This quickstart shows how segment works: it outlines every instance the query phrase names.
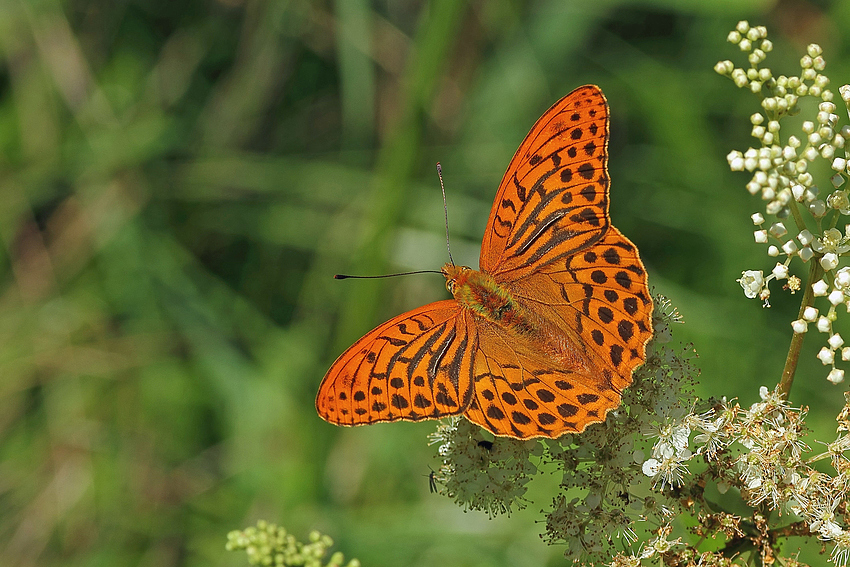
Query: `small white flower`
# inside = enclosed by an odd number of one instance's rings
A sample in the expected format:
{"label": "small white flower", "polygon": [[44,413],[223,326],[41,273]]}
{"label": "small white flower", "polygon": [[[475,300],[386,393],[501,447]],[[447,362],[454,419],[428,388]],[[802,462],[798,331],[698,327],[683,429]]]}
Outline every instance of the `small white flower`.
{"label": "small white flower", "polygon": [[844,302],[846,298],[844,292],[840,290],[836,289],[829,294],[828,298],[831,304],[836,306]]}
{"label": "small white flower", "polygon": [[[812,248],[817,252],[822,253],[830,253],[841,254],[850,251],[850,244],[847,237],[842,236],[841,232],[834,228],[825,230],[821,238],[817,238],[812,244]],[[832,199],[836,204],[835,208],[841,209],[850,205],[850,201],[848,201],[847,196],[843,191],[836,191],[827,199]]]}
{"label": "small white flower", "polygon": [[[797,239],[799,240],[802,245],[807,246],[811,244],[814,239],[814,237],[809,230],[803,230],[797,235]],[[796,187],[801,187],[801,185]]]}
{"label": "small white flower", "polygon": [[846,267],[837,271],[835,277],[835,281],[837,286],[844,287],[850,286],[850,268]]}
{"label": "small white flower", "polygon": [[811,248],[807,246],[801,249],[798,254],[802,261],[806,262],[811,259],[815,255]]}
{"label": "small white flower", "polygon": [[754,225],[758,225],[762,224],[766,221],[765,220],[764,216],[760,213],[756,213],[750,216],[752,220]]}
{"label": "small white flower", "polygon": [[782,248],[785,253],[789,255],[793,255],[797,252],[798,248],[796,244],[793,240],[789,240],[783,244]]}
{"label": "small white flower", "polygon": [[655,477],[661,469],[661,462],[653,458],[652,458],[645,461],[642,466],[642,470],[645,475],[649,477]]}
{"label": "small white flower", "polygon": [[820,316],[817,321],[816,325],[818,330],[823,333],[829,332],[831,328],[831,323],[826,316]]}
{"label": "small white flower", "polygon": [[817,319],[818,315],[818,309],[811,306],[807,306],[804,310],[803,315],[803,319],[809,322],[813,322]]}
{"label": "small white flower", "polygon": [[822,347],[817,356],[817,358],[821,361],[823,365],[830,365],[834,363],[834,351],[833,351],[826,347]]}
{"label": "small white flower", "polygon": [[768,240],[768,230],[759,230],[754,232],[755,243],[766,243]]}
{"label": "small white flower", "polygon": [[839,333],[835,333],[827,341],[829,345],[832,349],[836,350],[842,347],[844,343],[843,339]]}
{"label": "small white flower", "polygon": [[742,277],[736,280],[742,287],[747,298],[755,298],[761,293],[764,283],[763,271],[748,270],[742,273]]}
{"label": "small white flower", "polygon": [[793,331],[797,334],[805,333],[807,330],[807,323],[804,319],[799,319],[792,322],[791,324]]}
{"label": "small white flower", "polygon": [[770,257],[774,257],[778,256],[780,252],[778,247],[774,245],[770,245],[768,248],[767,253]]}
{"label": "small white flower", "polygon": [[822,296],[826,296],[829,290],[829,286],[828,286],[827,282],[822,279],[812,285],[812,288],[814,295],[819,297]]}
{"label": "small white flower", "polygon": [[845,347],[842,349],[841,356],[842,360],[846,361],[850,360],[850,347]]}

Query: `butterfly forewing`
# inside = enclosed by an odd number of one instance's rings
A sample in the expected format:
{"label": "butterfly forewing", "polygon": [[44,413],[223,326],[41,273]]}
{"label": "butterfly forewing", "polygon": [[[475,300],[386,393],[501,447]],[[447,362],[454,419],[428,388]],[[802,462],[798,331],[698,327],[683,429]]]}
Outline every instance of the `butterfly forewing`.
{"label": "butterfly forewing", "polygon": [[585,86],[575,90],[553,105],[536,123],[515,154],[503,178],[493,205],[482,245],[480,260],[481,269],[494,275],[502,274],[501,280],[510,280],[588,247],[601,238],[608,225],[608,176],[607,169],[608,105],[602,92],[596,86]]}
{"label": "butterfly forewing", "polygon": [[427,305],[399,316],[379,326],[358,341],[338,358],[328,371],[320,387],[316,402],[317,411],[324,420],[341,425],[358,425],[386,421],[427,419],[461,413],[471,398],[471,342],[476,338],[468,317],[452,299]]}

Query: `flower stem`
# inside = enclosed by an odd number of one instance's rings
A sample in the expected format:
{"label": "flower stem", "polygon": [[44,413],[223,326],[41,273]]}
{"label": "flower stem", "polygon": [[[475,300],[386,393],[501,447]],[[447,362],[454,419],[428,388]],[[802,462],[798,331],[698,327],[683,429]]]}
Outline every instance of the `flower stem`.
{"label": "flower stem", "polygon": [[[805,335],[805,333],[794,333],[791,342],[779,386],[780,395],[787,399],[792,385],[802,346]],[[804,312],[807,307],[812,306],[814,297],[812,285],[822,274],[822,269],[818,261],[814,260],[811,261],[809,273],[807,280],[804,284],[804,292],[798,316],[798,318],[802,318]]]}

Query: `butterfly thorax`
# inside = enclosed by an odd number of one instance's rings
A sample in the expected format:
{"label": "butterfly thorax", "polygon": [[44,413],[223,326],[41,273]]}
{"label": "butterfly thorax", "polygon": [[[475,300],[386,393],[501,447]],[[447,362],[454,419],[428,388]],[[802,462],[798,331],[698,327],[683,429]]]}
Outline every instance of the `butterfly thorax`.
{"label": "butterfly thorax", "polygon": [[536,326],[532,323],[526,310],[516,302],[510,291],[500,284],[488,273],[471,269],[465,266],[456,266],[452,264],[443,265],[442,271],[446,278],[446,286],[460,305],[478,316],[522,335],[531,335],[537,330]]}

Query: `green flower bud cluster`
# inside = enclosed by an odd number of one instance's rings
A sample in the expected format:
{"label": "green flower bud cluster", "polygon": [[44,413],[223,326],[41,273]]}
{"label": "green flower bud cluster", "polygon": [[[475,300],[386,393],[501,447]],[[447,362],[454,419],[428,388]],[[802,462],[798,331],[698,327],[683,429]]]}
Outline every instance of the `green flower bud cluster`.
{"label": "green flower bud cluster", "polygon": [[331,538],[316,531],[310,532],[308,545],[302,543],[280,526],[260,519],[255,527],[249,527],[244,530],[235,530],[228,533],[226,548],[229,552],[243,550],[247,553],[249,564],[254,565],[282,567],[300,566],[307,567],[360,567],[360,562],[355,558],[344,564],[344,555],[340,552],[334,552],[326,564],[323,561],[328,549],[334,544]]}

